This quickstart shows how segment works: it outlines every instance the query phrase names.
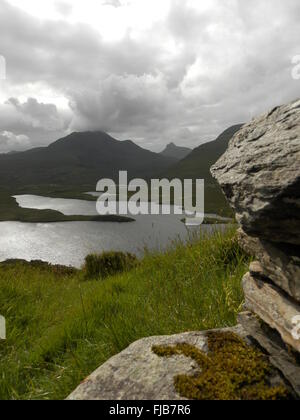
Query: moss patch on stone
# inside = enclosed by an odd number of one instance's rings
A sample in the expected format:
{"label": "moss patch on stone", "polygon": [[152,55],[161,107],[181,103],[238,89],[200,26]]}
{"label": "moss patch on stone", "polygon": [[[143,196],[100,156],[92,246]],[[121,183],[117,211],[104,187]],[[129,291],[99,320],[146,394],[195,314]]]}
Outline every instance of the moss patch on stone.
{"label": "moss patch on stone", "polygon": [[184,343],[173,346],[153,346],[152,350],[157,355],[161,357],[171,357],[177,355],[182,355],[191,358],[198,364],[200,372],[196,376],[181,375],[174,377],[174,383],[176,390],[181,396],[190,400],[274,400],[289,399],[289,393],[284,385],[274,386],[270,384],[268,379],[272,372],[272,368],[267,359],[263,354],[254,348],[246,344],[240,337],[233,333],[229,332],[209,332],[207,335],[207,341],[209,350],[207,354],[192,345]]}

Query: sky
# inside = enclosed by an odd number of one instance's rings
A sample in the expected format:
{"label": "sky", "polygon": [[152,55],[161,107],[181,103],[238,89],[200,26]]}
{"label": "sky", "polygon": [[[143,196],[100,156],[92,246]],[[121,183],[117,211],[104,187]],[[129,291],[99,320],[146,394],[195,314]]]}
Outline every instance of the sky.
{"label": "sky", "polygon": [[300,80],[292,77],[295,56],[300,56],[300,0],[72,0],[0,0],[0,153],[46,145],[74,131],[102,130],[121,140],[131,139],[142,147],[159,152],[170,142],[193,148],[213,139],[231,125],[246,122],[275,106],[300,97]]}

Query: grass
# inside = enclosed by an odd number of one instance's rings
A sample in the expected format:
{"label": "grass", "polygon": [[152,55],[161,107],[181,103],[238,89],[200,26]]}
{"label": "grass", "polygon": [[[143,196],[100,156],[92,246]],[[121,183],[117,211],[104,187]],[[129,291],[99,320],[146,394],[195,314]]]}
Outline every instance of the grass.
{"label": "grass", "polygon": [[97,277],[86,282],[83,270],[66,276],[59,272],[20,263],[0,265],[0,314],[7,318],[7,340],[0,342],[0,399],[63,399],[89,374],[112,356],[121,351],[134,341],[147,336],[175,334],[186,331],[203,330],[234,325],[243,301],[241,280],[249,264],[249,259],[237,245],[234,229],[224,233],[216,233],[211,237],[193,237],[188,244],[176,243],[164,254],[149,254],[131,271],[99,281]]}
{"label": "grass", "polygon": [[123,272],[132,270],[135,265],[138,264],[138,260],[136,256],[128,253],[118,252],[104,252],[101,254],[92,254],[88,255],[85,259],[85,263],[83,269],[87,278],[93,278],[97,277],[103,279]]}

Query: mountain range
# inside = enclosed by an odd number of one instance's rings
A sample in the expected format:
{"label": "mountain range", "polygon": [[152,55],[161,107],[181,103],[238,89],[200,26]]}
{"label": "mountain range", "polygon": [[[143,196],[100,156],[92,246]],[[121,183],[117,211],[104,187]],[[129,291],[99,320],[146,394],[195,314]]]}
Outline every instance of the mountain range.
{"label": "mountain range", "polygon": [[130,178],[142,178],[148,180],[155,178],[205,179],[205,201],[206,212],[220,212],[222,208],[228,214],[228,205],[220,188],[210,174],[210,168],[227,149],[229,141],[242,125],[235,125],[226,130],[214,141],[204,144],[193,150],[183,147],[176,146],[171,142],[162,153],[156,153],[143,149],[130,140],[120,142],[103,132],[75,132],[45,147],[36,148],[23,152],[0,155],[0,189],[12,192],[32,193],[42,191],[61,190],[82,192],[94,189],[99,179],[108,178],[118,180],[119,170],[127,170]]}
{"label": "mountain range", "polygon": [[142,177],[148,179],[154,174],[160,173],[175,163],[177,159],[165,156],[143,149],[131,141],[119,141],[102,132],[76,132],[43,148],[37,148],[22,152],[0,156],[0,186],[6,185],[17,187],[35,185],[79,186],[83,185],[96,186],[97,181],[101,178],[109,178],[117,180],[119,170],[127,170],[130,178]]}

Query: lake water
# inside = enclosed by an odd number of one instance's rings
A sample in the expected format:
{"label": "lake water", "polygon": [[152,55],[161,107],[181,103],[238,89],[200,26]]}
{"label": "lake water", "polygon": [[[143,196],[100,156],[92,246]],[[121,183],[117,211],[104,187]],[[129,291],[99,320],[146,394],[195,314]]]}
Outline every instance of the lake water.
{"label": "lake water", "polygon": [[[38,223],[0,222],[0,261],[12,258],[19,258],[29,260],[38,259],[56,264],[72,265],[79,268],[84,261],[85,256],[90,253],[111,250],[117,250],[131,252],[141,256],[145,247],[152,250],[162,250],[169,246],[173,240],[179,238],[186,240],[191,231],[199,228],[188,228],[181,222],[182,216],[176,215],[150,216],[135,216],[136,221],[131,223],[89,222]],[[16,197],[17,201],[21,207],[40,209],[51,209],[59,211],[67,215],[97,215],[95,202],[80,200],[60,199],[26,195]],[[216,226],[201,226],[202,231],[211,231]]]}

